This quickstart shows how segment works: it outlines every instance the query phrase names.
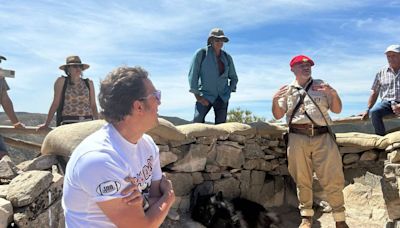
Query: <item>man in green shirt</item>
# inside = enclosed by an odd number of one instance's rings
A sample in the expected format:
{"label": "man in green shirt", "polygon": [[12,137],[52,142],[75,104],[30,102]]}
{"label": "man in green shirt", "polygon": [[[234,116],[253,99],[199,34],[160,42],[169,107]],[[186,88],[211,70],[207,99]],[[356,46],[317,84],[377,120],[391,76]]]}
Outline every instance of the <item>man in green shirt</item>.
{"label": "man in green shirt", "polygon": [[226,122],[228,103],[230,98],[231,92],[236,92],[236,86],[238,82],[238,78],[235,69],[232,57],[222,49],[224,42],[228,42],[229,40],[224,34],[223,29],[215,28],[210,31],[207,43],[207,47],[199,49],[194,56],[188,76],[189,80],[190,89],[189,91],[195,95],[196,101],[194,118],[193,122],[198,123],[204,123],[206,116],[212,107],[214,109],[215,117],[215,124],[224,123]]}

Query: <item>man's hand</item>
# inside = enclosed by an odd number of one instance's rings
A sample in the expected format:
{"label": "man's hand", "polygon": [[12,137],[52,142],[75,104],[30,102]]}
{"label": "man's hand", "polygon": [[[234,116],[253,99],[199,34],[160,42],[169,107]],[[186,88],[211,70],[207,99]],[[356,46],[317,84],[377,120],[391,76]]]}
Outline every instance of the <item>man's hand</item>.
{"label": "man's hand", "polygon": [[369,117],[369,111],[368,110],[363,113],[359,114],[360,115],[362,120],[367,120]]}
{"label": "man's hand", "polygon": [[19,129],[25,129],[25,125],[23,123],[19,122],[18,122],[14,124],[13,123],[14,128]]}
{"label": "man's hand", "polygon": [[44,123],[45,124],[41,124],[36,127],[39,127],[35,130],[38,131],[43,130],[47,130],[51,128],[46,124]]}
{"label": "man's hand", "polygon": [[325,83],[321,84],[312,86],[312,89],[315,91],[320,91],[327,95],[328,96],[336,95],[337,94],[336,90],[331,87],[328,83]]}
{"label": "man's hand", "polygon": [[208,106],[209,105],[209,101],[203,97],[201,96],[197,97],[196,97],[198,102],[202,104],[204,106]]}
{"label": "man's hand", "polygon": [[279,100],[279,98],[283,97],[287,92],[288,90],[288,85],[286,85],[282,86],[274,95],[273,98],[273,102],[275,102]]}
{"label": "man's hand", "polygon": [[135,179],[131,177],[127,177],[126,179],[125,177],[125,181],[132,183],[126,187],[121,193],[123,194],[121,195],[127,195],[122,200],[129,205],[133,205],[138,204],[142,205],[143,203],[143,197],[141,193],[138,188],[137,183]]}
{"label": "man's hand", "polygon": [[400,113],[400,104],[394,104],[396,105],[392,105],[392,109],[394,113],[394,114],[399,115]]}
{"label": "man's hand", "polygon": [[172,182],[166,178],[165,174],[163,174],[160,184],[160,190],[162,194],[164,194],[172,191],[173,194],[173,191]]}
{"label": "man's hand", "polygon": [[160,184],[160,190],[164,198],[165,196],[167,200],[167,202],[169,202],[172,204],[175,200],[175,194],[172,186],[172,182],[166,178],[165,174],[163,174]]}

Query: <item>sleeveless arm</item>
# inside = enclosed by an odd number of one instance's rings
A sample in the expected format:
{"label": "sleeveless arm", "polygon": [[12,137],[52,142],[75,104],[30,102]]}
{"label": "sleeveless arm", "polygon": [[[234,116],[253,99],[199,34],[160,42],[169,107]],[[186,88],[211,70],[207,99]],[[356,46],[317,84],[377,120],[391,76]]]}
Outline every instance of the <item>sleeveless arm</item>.
{"label": "sleeveless arm", "polygon": [[89,95],[90,103],[90,107],[92,111],[93,119],[97,119],[99,118],[98,116],[97,103],[96,105],[95,93],[93,81],[89,79]]}
{"label": "sleeveless arm", "polygon": [[53,118],[54,114],[56,111],[59,105],[61,100],[61,96],[64,84],[66,79],[64,77],[60,77],[55,81],[54,88],[54,95],[52,103],[49,109],[46,121],[44,124],[44,126],[48,127]]}

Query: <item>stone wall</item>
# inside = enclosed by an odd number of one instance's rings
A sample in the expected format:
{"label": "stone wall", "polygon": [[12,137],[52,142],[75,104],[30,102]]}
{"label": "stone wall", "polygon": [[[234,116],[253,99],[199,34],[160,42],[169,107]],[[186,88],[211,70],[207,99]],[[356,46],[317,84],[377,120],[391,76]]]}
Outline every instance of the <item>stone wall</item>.
{"label": "stone wall", "polygon": [[[257,202],[266,207],[282,206],[286,204],[297,206],[297,200],[293,183],[288,175],[287,164],[284,145],[282,141],[282,133],[286,131],[284,127],[268,123],[260,122],[250,124],[228,123],[219,125],[191,124],[176,126],[161,118],[159,126],[149,132],[159,147],[161,164],[168,177],[172,180],[177,198],[173,208],[180,212],[189,210],[191,195],[214,193],[222,191],[225,197],[230,198],[240,196]],[[0,221],[7,224],[13,221],[20,227],[29,227],[33,225],[40,227],[63,227],[63,219],[60,201],[62,192],[63,171],[62,167],[73,149],[88,135],[101,127],[104,121],[92,121],[88,122],[62,126],[49,133],[42,146],[42,156],[15,166],[8,158],[0,160],[1,177],[0,194]],[[383,137],[370,134],[349,132],[336,134],[345,170],[384,166],[385,173],[384,178],[385,199],[388,209],[387,213],[391,219],[400,219],[400,202],[398,185],[400,178],[400,132],[391,133]],[[315,195],[323,200],[323,196]]]}

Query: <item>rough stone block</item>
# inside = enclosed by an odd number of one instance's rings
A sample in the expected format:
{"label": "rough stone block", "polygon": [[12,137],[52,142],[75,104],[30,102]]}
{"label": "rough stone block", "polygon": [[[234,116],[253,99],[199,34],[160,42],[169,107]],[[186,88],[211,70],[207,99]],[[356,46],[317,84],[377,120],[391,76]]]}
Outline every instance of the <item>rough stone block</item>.
{"label": "rough stone block", "polygon": [[0,198],[6,198],[6,197],[8,193],[8,191],[9,185],[0,185]]}
{"label": "rough stone block", "polygon": [[368,150],[370,151],[367,151],[363,153],[362,154],[360,158],[360,161],[373,161],[377,160],[378,156],[378,152],[373,150]]}
{"label": "rough stone block", "polygon": [[12,203],[14,207],[21,207],[29,204],[33,202],[37,196],[39,196],[45,189],[49,187],[53,179],[53,175],[48,171],[29,171],[21,174],[12,180],[9,186],[9,190],[7,198]]}
{"label": "rough stone block", "polygon": [[223,192],[223,196],[229,199],[231,199],[239,196],[240,194],[240,190],[239,186],[240,182],[234,178],[223,178],[225,179],[221,179],[214,182],[214,193],[219,193],[217,192],[221,191]]}
{"label": "rough stone block", "polygon": [[61,206],[61,199],[59,199],[45,211],[32,220],[22,213],[15,213],[14,216],[14,220],[18,227],[21,228],[44,227],[52,227],[59,228],[64,227],[64,222],[63,210]]}
{"label": "rough stone block", "polygon": [[188,195],[193,187],[193,179],[191,173],[166,173],[167,178],[170,179],[173,185],[173,188],[175,192],[175,195],[180,196]]}
{"label": "rough stone block", "polygon": [[218,144],[216,147],[217,152],[216,161],[219,165],[224,166],[226,166],[234,168],[241,168],[244,163],[244,157],[241,149],[232,146],[226,145],[222,145]]}
{"label": "rough stone block", "polygon": [[200,171],[204,170],[206,164],[207,158],[207,152],[209,151],[210,147],[205,145],[199,144],[192,144],[191,143],[190,148],[188,153],[184,155],[183,159],[179,160],[172,165],[171,169],[176,171],[183,172],[191,172]]}
{"label": "rough stone block", "polygon": [[265,154],[262,149],[258,144],[254,143],[247,143],[247,141],[243,150],[244,152],[245,158],[250,159],[252,159],[263,158]]}
{"label": "rough stone block", "polygon": [[0,179],[12,179],[17,176],[17,172],[18,170],[14,163],[13,163],[9,157],[9,156],[5,155],[0,161]]}
{"label": "rough stone block", "polygon": [[168,152],[170,150],[168,145],[157,145],[159,149],[159,152]]}
{"label": "rough stone block", "polygon": [[11,222],[13,219],[13,208],[11,202],[5,199],[1,198],[0,199],[0,227],[8,227],[8,226]]}
{"label": "rough stone block", "polygon": [[354,163],[359,161],[360,155],[358,154],[345,154],[343,157],[343,164],[347,165],[348,164]]}
{"label": "rough stone block", "polygon": [[58,160],[56,155],[42,155],[34,159],[26,161],[19,164],[17,166],[20,170],[25,172],[31,170],[45,170],[49,169],[54,165],[58,163]]}
{"label": "rough stone block", "polygon": [[395,150],[391,152],[387,155],[387,156],[390,163],[400,163],[400,150]]}
{"label": "rough stone block", "polygon": [[209,181],[217,180],[221,179],[222,174],[220,173],[203,173],[203,176],[204,180]]}
{"label": "rough stone block", "polygon": [[163,167],[174,162],[178,160],[178,156],[172,152],[160,152],[160,163],[161,167]]}
{"label": "rough stone block", "polygon": [[246,136],[242,135],[232,134],[230,134],[228,138],[229,141],[237,142],[241,144],[244,144],[246,139]]}
{"label": "rough stone block", "polygon": [[193,172],[195,173],[192,173],[193,184],[197,185],[198,184],[202,183],[204,180],[203,175],[202,177],[202,173],[198,172]]}

